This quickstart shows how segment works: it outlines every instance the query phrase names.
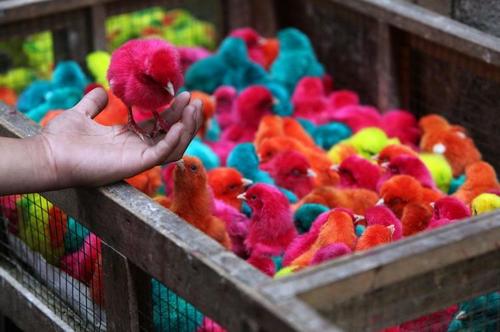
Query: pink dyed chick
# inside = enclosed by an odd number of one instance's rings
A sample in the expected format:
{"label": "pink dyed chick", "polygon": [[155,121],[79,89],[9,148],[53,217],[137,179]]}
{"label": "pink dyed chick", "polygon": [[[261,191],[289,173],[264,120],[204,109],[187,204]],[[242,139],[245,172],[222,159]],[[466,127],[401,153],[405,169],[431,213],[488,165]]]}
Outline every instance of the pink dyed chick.
{"label": "pink dyed chick", "polygon": [[317,251],[314,256],[309,265],[317,265],[330,260],[352,253],[352,250],[346,244],[342,243],[335,243],[330,245],[329,245],[322,248]]}
{"label": "pink dyed chick", "polygon": [[355,105],[348,105],[338,110],[332,114],[331,121],[338,121],[343,123],[350,127],[354,133],[366,127],[375,127],[382,128],[382,118],[378,110],[374,108],[369,106]]}
{"label": "pink dyed chick", "polygon": [[190,66],[194,63],[211,55],[212,53],[204,48],[200,47],[177,47],[180,57],[181,67],[182,73],[185,73]]}
{"label": "pink dyed chick", "polygon": [[[176,90],[182,86],[183,79],[179,53],[175,47],[161,39],[135,39],[127,42],[113,52],[107,75],[112,92],[128,106],[129,117],[128,128],[144,139],[145,132],[135,123],[132,112],[133,106],[148,110],[153,113],[157,123],[163,131],[168,131],[169,126],[157,113],[158,109],[167,105],[173,100]],[[154,129],[150,134],[153,136],[157,134]]]}
{"label": "pink dyed chick", "polygon": [[320,77],[304,77],[298,82],[296,87],[292,96],[292,103],[294,107],[294,116],[307,119],[316,124],[321,124],[321,121],[324,116],[323,114],[327,109],[328,105],[328,101],[325,94],[324,85]]}
{"label": "pink dyed chick", "polygon": [[392,177],[396,175],[407,175],[411,176],[421,183],[422,186],[436,190],[437,188],[430,172],[423,162],[419,158],[412,156],[403,154],[398,156],[394,157],[390,161],[382,163],[381,166],[386,170],[378,182],[377,186],[377,190],[379,190],[383,184]]}
{"label": "pink dyed chick", "polygon": [[244,259],[248,258],[248,252],[244,242],[248,235],[250,220],[236,209],[220,200],[216,199],[214,201],[214,215],[225,222],[227,232],[231,241],[231,249],[235,254]]}
{"label": "pink dyed chick", "polygon": [[312,170],[307,158],[299,152],[292,150],[287,150],[277,155],[267,163],[261,165],[261,169],[267,171],[275,180],[277,185],[291,191],[299,197],[297,198],[301,198],[308,194],[314,188],[314,178],[315,174]]}
{"label": "pink dyed chick", "polygon": [[383,115],[383,120],[382,127],[389,137],[395,137],[399,139],[401,143],[416,147],[420,138],[421,133],[418,124],[417,120],[413,114],[407,111],[403,110],[391,110]]}
{"label": "pink dyed chick", "polygon": [[62,270],[66,272],[71,276],[84,283],[89,285],[93,275],[96,262],[101,251],[101,241],[94,233],[90,233],[85,239],[82,247],[78,251],[65,256],[61,258],[60,266]]}
{"label": "pink dyed chick", "polygon": [[261,119],[264,115],[272,113],[272,109],[274,102],[274,98],[270,91],[263,86],[255,85],[249,87],[242,91],[236,100],[236,105],[234,122],[222,133],[222,140],[225,140],[237,143],[249,142],[253,140]]}
{"label": "pink dyed chick", "polygon": [[215,90],[214,95],[216,103],[216,109],[215,116],[222,131],[233,123],[233,114],[235,107],[235,103],[237,96],[237,90],[230,86],[221,86]]}
{"label": "pink dyed chick", "polygon": [[362,188],[376,191],[377,184],[382,173],[380,167],[363,158],[356,155],[352,155],[342,161],[342,163],[338,166],[332,166],[332,169],[338,172],[340,177],[340,186],[346,188]]}
{"label": "pink dyed chick", "polygon": [[288,201],[284,194],[275,187],[267,184],[257,184],[249,188],[250,189],[245,193],[239,196],[244,199],[252,210],[252,217],[248,236],[245,243],[250,252],[257,250],[278,255],[282,254],[296,236],[297,232],[293,223],[292,212]]}
{"label": "pink dyed chick", "polygon": [[444,197],[434,202],[434,209],[432,217],[427,227],[428,230],[438,228],[454,222],[458,220],[467,218],[471,216],[471,212],[468,206],[458,199],[449,195],[448,197]]}
{"label": "pink dyed chick", "polygon": [[247,47],[249,58],[254,62],[259,64],[264,67],[266,67],[266,61],[262,46],[265,42],[265,39],[258,34],[255,30],[249,27],[245,27],[236,29],[231,32],[230,36],[242,39],[245,43]]}
{"label": "pink dyed chick", "polygon": [[365,219],[368,226],[379,224],[380,225],[389,226],[394,225],[394,231],[392,235],[392,240],[398,240],[403,237],[402,228],[402,223],[390,209],[384,206],[376,206],[366,210],[365,215]]}

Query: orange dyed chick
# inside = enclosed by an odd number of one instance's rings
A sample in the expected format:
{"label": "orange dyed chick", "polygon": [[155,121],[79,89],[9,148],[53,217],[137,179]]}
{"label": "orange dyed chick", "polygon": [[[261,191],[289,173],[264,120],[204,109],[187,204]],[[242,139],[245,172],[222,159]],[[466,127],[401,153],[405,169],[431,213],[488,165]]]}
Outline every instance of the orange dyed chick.
{"label": "orange dyed chick", "polygon": [[356,252],[366,250],[384,244],[392,242],[392,235],[394,231],[394,225],[387,226],[376,224],[367,227],[357,242],[355,249]]}
{"label": "orange dyed chick", "polygon": [[354,226],[354,219],[353,215],[342,209],[336,209],[329,213],[327,221],[322,225],[316,240],[308,250],[294,260],[290,265],[301,268],[309,266],[315,254],[322,248],[335,243],[343,243],[353,250],[356,244],[356,236]]}
{"label": "orange dyed chick", "polygon": [[194,157],[185,156],[182,160],[178,161],[174,171],[174,187],[172,203],[170,209],[172,211],[192,225],[211,237],[230,250],[231,244],[224,222],[213,215],[213,200],[207,182],[207,174],[200,160]]}
{"label": "orange dyed chick", "polygon": [[203,92],[199,91],[191,91],[191,100],[197,99],[201,100],[202,104],[203,122],[198,132],[198,135],[203,138],[204,138],[210,127],[210,123],[213,116],[214,116],[216,107],[215,102],[215,98]]}
{"label": "orange dyed chick", "polygon": [[454,195],[456,197],[465,203],[470,204],[475,197],[492,189],[499,189],[500,187],[495,170],[491,165],[486,162],[480,161],[468,166],[466,170],[466,181],[458,190]]}
{"label": "orange dyed chick", "polygon": [[161,178],[161,166],[157,166],[136,175],[132,177],[125,179],[127,183],[151,197],[155,195],[162,183]]}
{"label": "orange dyed chick", "polygon": [[236,197],[245,191],[245,187],[249,186],[253,181],[244,178],[236,169],[228,167],[221,167],[208,171],[208,183],[212,190],[215,197],[216,198],[237,209],[237,210],[241,210],[242,201]]}

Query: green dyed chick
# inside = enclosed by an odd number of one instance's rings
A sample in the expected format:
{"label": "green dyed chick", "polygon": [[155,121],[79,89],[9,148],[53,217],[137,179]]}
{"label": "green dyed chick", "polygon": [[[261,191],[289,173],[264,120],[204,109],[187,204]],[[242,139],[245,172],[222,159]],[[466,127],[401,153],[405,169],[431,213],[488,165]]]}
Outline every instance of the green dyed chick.
{"label": "green dyed chick", "polygon": [[109,84],[107,78],[107,71],[109,67],[110,63],[111,57],[109,53],[104,51],[95,51],[88,54],[86,60],[87,68],[94,78],[96,83],[102,84],[101,85],[106,88],[109,88]]}
{"label": "green dyed chick", "polygon": [[453,178],[453,175],[451,167],[447,160],[442,155],[438,154],[433,154],[423,153],[418,155],[420,159],[425,165],[428,168],[435,183],[438,188],[445,193],[449,192],[451,182]]}
{"label": "green dyed chick", "polygon": [[392,144],[399,144],[399,141],[396,139],[389,139],[384,131],[376,127],[368,127],[359,131],[348,139],[341,142],[343,143],[347,143],[353,146],[361,156],[365,158],[370,159],[381,151],[385,146]]}
{"label": "green dyed chick", "polygon": [[48,201],[43,197],[38,194],[25,194],[17,203],[17,208],[19,212],[19,237],[32,249],[38,252],[50,263],[56,265],[64,253],[64,236],[66,229],[67,217],[57,209]]}

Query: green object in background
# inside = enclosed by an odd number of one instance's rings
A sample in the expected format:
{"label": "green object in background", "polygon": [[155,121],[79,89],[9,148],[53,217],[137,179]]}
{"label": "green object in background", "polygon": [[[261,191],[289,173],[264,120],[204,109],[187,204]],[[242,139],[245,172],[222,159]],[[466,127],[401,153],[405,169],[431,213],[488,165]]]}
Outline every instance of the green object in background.
{"label": "green object in background", "polygon": [[68,217],[67,222],[67,230],[64,236],[64,241],[65,253],[72,253],[80,249],[83,245],[85,238],[89,235],[90,231],[71,217]]}
{"label": "green object in background", "polygon": [[4,86],[12,89],[19,93],[25,88],[33,81],[36,79],[35,72],[29,68],[24,67],[15,68],[10,70],[6,73],[0,76],[0,86]]}

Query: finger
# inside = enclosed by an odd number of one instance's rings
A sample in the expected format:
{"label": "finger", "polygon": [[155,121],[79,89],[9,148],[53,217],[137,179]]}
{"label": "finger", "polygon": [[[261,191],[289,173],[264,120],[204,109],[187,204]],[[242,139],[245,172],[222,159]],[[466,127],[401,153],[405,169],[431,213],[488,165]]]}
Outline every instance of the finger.
{"label": "finger", "polygon": [[87,93],[80,101],[77,105],[72,108],[72,110],[80,113],[90,118],[95,118],[104,108],[107,104],[108,100],[107,94],[104,89],[100,88],[95,88]]}
{"label": "finger", "polygon": [[203,115],[202,109],[203,105],[202,101],[198,99],[196,99],[190,104],[195,108],[194,117],[196,126],[195,133],[197,133],[200,128],[201,127],[204,120]]}
{"label": "finger", "polygon": [[185,129],[183,123],[179,122],[172,126],[164,138],[152,146],[147,149],[144,154],[144,161],[148,168],[161,164],[168,162],[173,161],[171,156],[176,148],[180,143],[182,133]]}
{"label": "finger", "polygon": [[183,155],[189,144],[193,138],[196,132],[196,125],[194,117],[195,109],[190,105],[184,110],[181,122],[183,124],[184,128],[183,132],[182,132],[178,146],[173,150],[172,157],[175,159],[180,159]]}
{"label": "finger", "polygon": [[170,109],[165,111],[161,115],[166,122],[170,124],[177,122],[181,119],[183,111],[190,101],[191,96],[189,92],[185,91],[187,92],[183,92],[176,97]]}

